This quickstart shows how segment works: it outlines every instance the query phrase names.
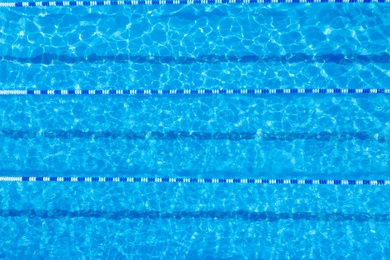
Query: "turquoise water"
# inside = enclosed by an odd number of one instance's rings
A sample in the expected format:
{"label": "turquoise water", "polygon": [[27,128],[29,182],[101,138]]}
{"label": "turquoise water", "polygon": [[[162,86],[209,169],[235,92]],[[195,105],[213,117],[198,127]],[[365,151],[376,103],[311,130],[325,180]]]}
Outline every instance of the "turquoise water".
{"label": "turquoise water", "polygon": [[[388,5],[287,4],[283,5],[232,5],[101,7],[2,8],[0,14],[0,89],[207,89],[318,88],[388,88],[390,81],[390,18]],[[388,95],[331,94],[321,95],[305,95],[236,96],[81,96],[0,96],[0,103],[0,168],[2,176],[103,176],[245,178],[388,179],[390,150],[390,100]],[[390,257],[389,236],[389,186],[348,186],[163,183],[14,183],[0,182],[1,258],[64,258],[136,258],[279,259],[318,258],[385,259]]]}

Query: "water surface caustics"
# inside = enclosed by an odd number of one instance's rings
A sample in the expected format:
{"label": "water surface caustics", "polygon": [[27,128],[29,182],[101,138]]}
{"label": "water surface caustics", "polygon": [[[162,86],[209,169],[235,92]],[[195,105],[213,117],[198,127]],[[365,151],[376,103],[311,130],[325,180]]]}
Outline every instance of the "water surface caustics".
{"label": "water surface caustics", "polygon": [[[389,57],[390,11],[388,5],[320,5],[137,6],[133,7],[5,8],[0,12],[0,89],[203,89],[296,88],[381,89],[389,87]],[[0,96],[0,170],[2,175],[25,176],[102,176],[244,178],[388,179],[390,98],[387,94],[373,95],[305,95],[276,96],[124,96],[44,95]],[[75,258],[89,255],[94,258],[125,258],[130,254],[135,258],[197,258],[268,259],[332,258],[373,259],[389,258],[389,186],[279,185],[172,183],[1,182],[0,209],[2,246],[0,258]]]}
{"label": "water surface caustics", "polygon": [[[390,83],[388,42],[390,27],[388,6],[369,5],[329,5],[279,5],[275,7],[248,5],[206,6],[171,6],[35,8],[5,9],[0,16],[1,35],[0,40],[4,47],[0,51],[0,82],[3,89],[188,89],[335,88],[375,88],[382,89]],[[310,95],[306,97],[295,96],[287,97],[146,97],[130,99],[125,97],[61,97],[1,97],[3,120],[0,124],[0,137],[3,147],[1,168],[6,173],[20,174],[25,172],[108,174],[135,172],[142,175],[203,176],[274,177],[281,175],[299,177],[328,174],[329,178],[344,176],[354,178],[359,172],[380,178],[389,168],[389,125],[387,121],[389,104],[387,95],[374,97],[338,96],[315,97]]]}
{"label": "water surface caustics", "polygon": [[[2,187],[5,196],[1,197],[3,207],[0,211],[0,217],[4,224],[0,232],[4,240],[11,241],[23,236],[25,244],[6,243],[0,250],[1,257],[26,257],[32,253],[40,257],[70,257],[86,255],[123,258],[130,254],[139,258],[165,256],[175,257],[180,254],[184,258],[200,258],[205,255],[216,258],[297,258],[304,257],[337,258],[342,254],[357,258],[368,255],[376,258],[387,257],[390,253],[387,245],[389,214],[382,209],[389,206],[389,193],[386,186],[357,187],[345,186],[296,186],[292,187],[280,186],[264,186],[260,189],[255,186],[239,185],[181,184],[132,184],[130,189],[128,184],[118,183],[74,183],[70,185],[65,183],[40,183],[13,183]],[[82,198],[82,202],[75,203],[75,198]],[[99,246],[103,241],[105,246]]]}
{"label": "water surface caustics", "polygon": [[162,177],[178,176],[182,177],[293,178],[345,178],[360,179],[363,172],[367,178],[387,179],[385,173],[389,168],[389,132],[387,120],[389,116],[389,96],[343,96],[331,95],[327,98],[308,95],[252,97],[251,96],[135,97],[130,98],[117,96],[27,96],[2,96],[3,119],[0,123],[0,140],[3,146],[2,169],[4,174],[26,174],[30,176],[35,171],[44,175],[62,175],[69,176],[81,174],[116,177],[132,175]]}
{"label": "water surface caustics", "polygon": [[55,88],[76,89],[88,87],[94,89],[120,88],[125,89],[144,88],[148,89],[217,88],[289,88],[293,87],[308,88],[381,88],[390,84],[388,40],[390,29],[388,5],[280,5],[271,7],[266,5],[191,6],[84,7],[58,8],[4,9],[0,18],[1,33],[0,38],[3,47],[0,51],[0,69],[5,72],[0,75],[1,89],[51,89]]}

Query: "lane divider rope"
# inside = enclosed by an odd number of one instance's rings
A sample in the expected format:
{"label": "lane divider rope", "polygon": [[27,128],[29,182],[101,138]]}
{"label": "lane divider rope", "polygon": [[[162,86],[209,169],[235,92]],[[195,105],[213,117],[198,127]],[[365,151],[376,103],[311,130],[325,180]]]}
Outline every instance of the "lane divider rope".
{"label": "lane divider rope", "polygon": [[390,0],[127,0],[123,1],[60,1],[18,2],[0,2],[0,7],[46,7],[53,6],[57,7],[68,6],[107,6],[130,5],[180,5],[203,4],[267,4],[290,3],[359,3],[389,3]]}
{"label": "lane divider rope", "polygon": [[286,94],[390,94],[390,89],[378,89],[374,88],[370,89],[354,89],[356,88],[344,89],[333,88],[327,89],[317,89],[313,88],[303,89],[292,88],[288,89],[167,89],[163,90],[159,89],[150,89],[152,90],[144,89],[120,90],[107,89],[105,90],[0,90],[0,95],[189,95],[193,94],[200,95],[227,95],[231,94],[235,95],[239,94],[241,95]]}
{"label": "lane divider rope", "polygon": [[100,182],[98,183],[115,182],[140,183],[223,183],[246,184],[285,184],[290,185],[294,184],[299,185],[369,185],[373,186],[380,185],[390,185],[390,180],[336,180],[338,179],[330,180],[302,179],[273,179],[229,178],[169,178],[167,177],[161,178],[121,177],[22,177],[2,176],[0,178],[0,182]]}

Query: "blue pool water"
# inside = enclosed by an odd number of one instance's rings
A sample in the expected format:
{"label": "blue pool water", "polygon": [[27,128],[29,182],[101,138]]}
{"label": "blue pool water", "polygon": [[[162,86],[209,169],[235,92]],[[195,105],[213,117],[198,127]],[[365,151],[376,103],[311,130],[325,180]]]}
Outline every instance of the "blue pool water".
{"label": "blue pool water", "polygon": [[[320,4],[222,5],[51,7],[0,8],[0,90],[73,90],[142,89],[168,90],[181,89],[388,89],[390,82],[390,5],[378,4]],[[390,167],[390,94],[351,94],[228,95],[0,95],[0,168],[2,176],[127,177],[213,178],[387,180]],[[389,234],[390,185],[289,185],[221,183],[0,182],[1,257],[23,259],[79,259],[87,256],[94,259],[157,259],[164,258],[187,259],[285,259],[316,258],[385,259],[390,257]]]}

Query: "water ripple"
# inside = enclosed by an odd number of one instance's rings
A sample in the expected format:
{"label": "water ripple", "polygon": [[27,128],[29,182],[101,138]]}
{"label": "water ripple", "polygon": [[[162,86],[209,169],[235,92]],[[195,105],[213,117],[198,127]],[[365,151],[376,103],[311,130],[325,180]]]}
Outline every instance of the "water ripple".
{"label": "water ripple", "polygon": [[109,138],[121,138],[131,140],[180,140],[184,139],[203,140],[230,140],[234,141],[243,140],[283,141],[304,140],[331,141],[369,140],[373,141],[377,141],[381,143],[390,141],[390,136],[382,134],[372,134],[365,132],[347,132],[331,133],[327,132],[309,133],[288,133],[284,132],[270,133],[247,132],[243,133],[237,132],[216,132],[212,133],[206,132],[178,131],[156,132],[158,131],[141,131],[137,132],[133,131],[92,131],[70,130],[53,130],[43,131],[21,130],[3,130],[0,130],[0,137],[16,139],[41,138],[71,139],[76,138],[92,139]]}
{"label": "water ripple", "polygon": [[251,221],[264,221],[273,222],[285,220],[298,220],[321,221],[350,221],[365,222],[369,221],[380,222],[386,222],[390,221],[390,214],[374,214],[359,212],[350,214],[344,213],[317,213],[307,212],[285,213],[278,213],[270,211],[254,212],[242,210],[234,211],[219,211],[215,210],[205,211],[175,211],[171,212],[151,211],[124,210],[118,211],[90,210],[70,211],[57,209],[47,210],[23,209],[25,210],[9,209],[0,209],[0,217],[21,217],[36,218],[51,219],[74,218],[97,218],[118,220],[123,219],[210,219],[241,219]]}
{"label": "water ripple", "polygon": [[346,64],[357,63],[361,64],[378,63],[390,63],[390,54],[386,52],[374,55],[363,55],[357,54],[351,55],[335,54],[310,55],[303,53],[294,53],[283,55],[270,55],[266,56],[248,55],[243,56],[223,55],[202,55],[198,57],[185,57],[163,56],[133,56],[125,54],[99,56],[95,54],[92,54],[85,57],[81,57],[66,55],[65,54],[61,55],[50,53],[43,53],[29,58],[9,56],[11,55],[0,56],[0,61],[5,62],[14,62],[25,63],[42,64],[65,63],[69,64],[80,63],[102,63],[106,62],[129,63],[170,64],[188,64],[203,63],[214,64],[227,62],[248,63],[257,63],[278,62],[283,64],[304,62],[307,63],[327,63]]}

